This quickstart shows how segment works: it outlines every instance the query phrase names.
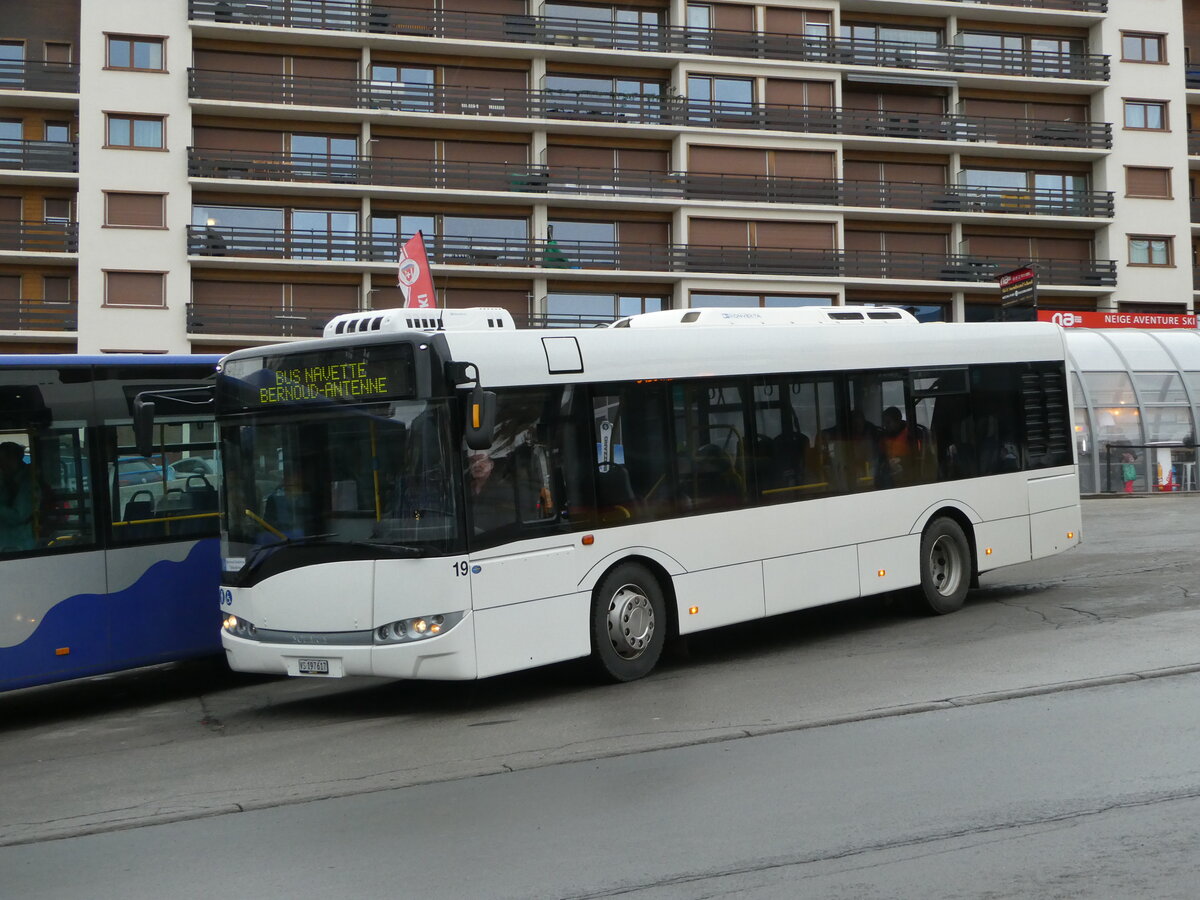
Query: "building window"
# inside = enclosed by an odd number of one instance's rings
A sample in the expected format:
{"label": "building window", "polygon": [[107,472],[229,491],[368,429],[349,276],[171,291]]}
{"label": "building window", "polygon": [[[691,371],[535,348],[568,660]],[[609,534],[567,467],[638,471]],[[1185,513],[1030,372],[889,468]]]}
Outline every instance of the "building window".
{"label": "building window", "polygon": [[15,87],[19,89],[24,83],[24,69],[25,49],[23,41],[0,41],[0,88]]}
{"label": "building window", "polygon": [[1168,237],[1140,236],[1129,236],[1129,265],[1152,266],[1173,266],[1173,254],[1172,239]]}
{"label": "building window", "polygon": [[59,42],[44,42],[44,60],[47,62],[69,64],[72,62],[72,44]]}
{"label": "building window", "polygon": [[107,114],[107,147],[114,148],[151,149],[165,149],[165,116],[140,116],[121,114]]}
{"label": "building window", "polygon": [[433,111],[435,100],[435,74],[433,68],[384,64],[374,64],[371,68],[371,99],[373,104],[382,108],[415,111]]}
{"label": "building window", "polygon": [[47,223],[68,223],[72,221],[72,201],[68,199],[46,198],[44,202],[44,216],[43,221]]}
{"label": "building window", "polygon": [[71,299],[71,278],[66,276],[48,276],[43,276],[43,300],[47,303],[69,303]]}
{"label": "building window", "polygon": [[165,71],[164,39],[160,38],[123,35],[108,35],[107,68],[160,72]]}
{"label": "building window", "polygon": [[1163,131],[1167,130],[1167,105],[1166,101],[1142,100],[1124,100],[1124,128],[1135,130],[1154,130]]}
{"label": "building window", "polygon": [[105,226],[121,227],[165,228],[165,195],[121,192],[105,192]]}
{"label": "building window", "polygon": [[69,122],[61,121],[46,121],[44,124],[44,140],[52,142],[70,142],[71,138],[71,127]]}
{"label": "building window", "polygon": [[754,79],[700,75],[689,75],[688,80],[688,99],[698,104],[709,104],[719,113],[725,115],[747,115],[753,113]]}
{"label": "building window", "polygon": [[1125,166],[1126,184],[1126,197],[1170,199],[1172,195],[1171,190],[1171,168]]}
{"label": "building window", "polygon": [[165,272],[148,272],[110,271],[106,270],[104,274],[105,278],[105,306],[165,307]]}
{"label": "building window", "polygon": [[1129,62],[1156,63],[1165,63],[1165,36],[1160,34],[1122,32],[1122,61]]}

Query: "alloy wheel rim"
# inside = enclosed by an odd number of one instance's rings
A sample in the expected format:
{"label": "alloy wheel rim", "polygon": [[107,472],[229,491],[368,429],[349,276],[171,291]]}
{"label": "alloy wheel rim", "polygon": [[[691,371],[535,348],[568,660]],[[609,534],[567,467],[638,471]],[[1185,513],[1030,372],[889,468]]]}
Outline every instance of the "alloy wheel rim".
{"label": "alloy wheel rim", "polygon": [[608,605],[607,620],[609,640],[615,652],[621,657],[628,660],[636,659],[646,650],[654,636],[656,624],[653,606],[640,588],[632,584],[623,586],[613,593]]}

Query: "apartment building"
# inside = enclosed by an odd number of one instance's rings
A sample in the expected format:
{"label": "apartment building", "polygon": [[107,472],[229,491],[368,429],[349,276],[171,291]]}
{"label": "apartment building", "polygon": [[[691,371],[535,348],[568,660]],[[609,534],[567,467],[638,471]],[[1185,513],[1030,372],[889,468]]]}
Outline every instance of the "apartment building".
{"label": "apartment building", "polygon": [[881,304],[908,306],[926,320],[977,321],[1002,317],[997,275],[1028,264],[1037,270],[1042,309],[1191,312],[1194,300],[1192,165],[1200,168],[1200,142],[1189,139],[1193,115],[1200,131],[1200,76],[1189,75],[1188,47],[1200,52],[1200,0],[773,0],[569,2],[518,0],[0,0],[0,341],[4,352],[221,351],[256,342],[315,336],[327,318],[346,311],[401,305],[395,274],[398,243],[418,229],[424,233],[442,305],[504,305],[521,321],[594,322],[641,311],[710,305]]}

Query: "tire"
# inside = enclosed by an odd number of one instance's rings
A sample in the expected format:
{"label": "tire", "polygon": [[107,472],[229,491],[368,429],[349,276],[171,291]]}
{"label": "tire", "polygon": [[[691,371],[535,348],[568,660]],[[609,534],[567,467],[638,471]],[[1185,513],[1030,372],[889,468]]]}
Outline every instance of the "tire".
{"label": "tire", "polygon": [[936,518],[922,533],[920,549],[920,567],[921,583],[919,596],[925,610],[932,614],[941,615],[957,611],[962,607],[973,576],[969,543],[960,525],[950,518]]}
{"label": "tire", "polygon": [[615,682],[626,682],[642,678],[653,670],[662,653],[668,625],[665,602],[661,586],[652,573],[643,566],[635,563],[622,563],[607,573],[595,589],[592,606],[591,627],[594,667],[603,679]]}

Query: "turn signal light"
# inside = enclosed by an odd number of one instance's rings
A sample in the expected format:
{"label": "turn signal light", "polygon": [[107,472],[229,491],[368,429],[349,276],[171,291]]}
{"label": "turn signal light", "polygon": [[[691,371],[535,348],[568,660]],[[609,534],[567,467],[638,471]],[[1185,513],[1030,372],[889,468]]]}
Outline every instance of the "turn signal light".
{"label": "turn signal light", "polygon": [[1075,535],[1075,533],[1070,531],[1068,532],[1067,533],[1067,538],[1070,539],[1074,539]]}
{"label": "turn signal light", "polygon": [[691,606],[689,609],[689,614],[692,615],[698,614],[699,609],[698,606]]}
{"label": "turn signal light", "polygon": [[884,569],[879,569],[877,572],[877,576],[882,578],[886,576],[886,570]]}
{"label": "turn signal light", "polygon": [[55,653],[56,656],[64,656],[69,655],[70,651],[70,647],[59,647],[61,648],[56,648]]}
{"label": "turn signal light", "polygon": [[993,549],[989,547],[985,549],[985,555],[989,556],[992,555]]}

